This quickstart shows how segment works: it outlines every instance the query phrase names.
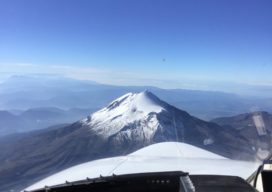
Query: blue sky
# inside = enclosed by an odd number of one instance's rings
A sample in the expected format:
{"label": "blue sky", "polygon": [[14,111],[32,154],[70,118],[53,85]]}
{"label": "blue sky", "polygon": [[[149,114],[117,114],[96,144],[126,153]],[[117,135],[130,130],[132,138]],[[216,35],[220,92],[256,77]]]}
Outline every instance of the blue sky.
{"label": "blue sky", "polygon": [[272,85],[272,2],[257,0],[72,0],[0,0],[0,76],[4,77],[15,74],[53,74],[82,79],[90,79],[105,83],[128,85],[153,85],[172,88],[201,88],[200,84],[210,87],[214,83],[222,82]]}

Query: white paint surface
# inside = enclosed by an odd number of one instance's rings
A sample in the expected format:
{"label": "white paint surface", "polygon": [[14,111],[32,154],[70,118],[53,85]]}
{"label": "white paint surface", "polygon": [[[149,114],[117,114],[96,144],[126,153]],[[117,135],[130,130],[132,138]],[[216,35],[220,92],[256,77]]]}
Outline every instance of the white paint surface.
{"label": "white paint surface", "polygon": [[191,174],[203,174],[239,176],[245,179],[249,177],[258,167],[257,163],[250,162],[234,161],[187,144],[174,142],[166,142],[164,143],[155,144],[139,150],[127,156],[125,156],[110,158],[93,161],[75,166],[55,174],[25,189],[28,190],[32,190],[45,187],[43,186],[51,186],[64,183],[67,181],[71,182],[74,181],[83,180],[87,178],[95,178],[101,175],[105,176],[109,176],[113,174],[120,175],[125,174],[149,172],[174,171],[181,171],[188,172]]}

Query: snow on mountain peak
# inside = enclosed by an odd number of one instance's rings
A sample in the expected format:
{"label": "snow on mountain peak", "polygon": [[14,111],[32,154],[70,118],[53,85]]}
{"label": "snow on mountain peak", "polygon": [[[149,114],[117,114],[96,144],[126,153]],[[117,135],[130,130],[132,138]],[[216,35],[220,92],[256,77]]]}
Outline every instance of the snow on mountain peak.
{"label": "snow on mountain peak", "polygon": [[138,93],[129,93],[113,101],[107,108],[110,110],[111,110],[119,106],[127,106],[133,108],[134,111],[136,107],[139,111],[141,111],[146,113],[153,112],[159,112],[163,109],[162,104],[162,102],[154,95],[150,92],[146,91]]}
{"label": "snow on mountain peak", "polygon": [[[91,127],[96,133],[101,135],[106,138],[121,131],[124,127],[130,125],[134,124],[140,129],[144,129],[140,132],[147,134],[145,137],[150,138],[157,128],[159,124],[156,115],[166,109],[164,107],[165,104],[158,98],[149,91],[145,91],[138,93],[128,93],[120,97],[112,102],[106,107],[94,113],[90,116],[82,121],[85,124]],[[141,131],[136,129],[133,131]],[[125,133],[129,135],[132,133]]]}

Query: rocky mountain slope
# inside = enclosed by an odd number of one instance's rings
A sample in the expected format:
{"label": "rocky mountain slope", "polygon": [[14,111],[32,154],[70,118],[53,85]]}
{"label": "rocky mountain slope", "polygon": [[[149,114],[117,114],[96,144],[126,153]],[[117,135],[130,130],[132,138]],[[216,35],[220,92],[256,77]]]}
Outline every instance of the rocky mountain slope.
{"label": "rocky mountain slope", "polygon": [[248,113],[237,115],[238,116],[226,117],[218,118],[211,121],[218,124],[227,129],[236,131],[245,138],[247,139],[250,144],[256,152],[259,159],[263,159],[267,157],[268,155],[272,153],[271,147],[272,145],[272,135],[271,137],[272,129],[272,114],[263,111],[260,111],[256,112]]}

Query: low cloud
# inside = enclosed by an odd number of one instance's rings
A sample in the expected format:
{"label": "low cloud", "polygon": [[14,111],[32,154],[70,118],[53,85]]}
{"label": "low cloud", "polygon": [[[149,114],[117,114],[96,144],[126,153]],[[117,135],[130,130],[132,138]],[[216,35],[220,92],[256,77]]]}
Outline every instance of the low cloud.
{"label": "low cloud", "polygon": [[44,76],[42,75],[51,76],[56,76],[65,77],[82,80],[89,80],[96,81],[100,83],[118,85],[159,85],[162,81],[155,78],[154,75],[149,75],[128,72],[126,71],[117,71],[107,70],[89,67],[81,66],[56,65],[41,65],[25,63],[18,63],[14,64],[0,64],[0,76],[5,77],[16,75],[37,75]]}
{"label": "low cloud", "polygon": [[94,68],[88,67],[66,66],[68,65],[41,65],[25,63],[17,63],[15,64],[0,64],[0,74],[7,76],[8,74],[9,76],[16,75],[47,75],[56,76],[69,77],[77,79],[84,79],[93,80],[97,76],[108,73],[107,71],[99,70]]}
{"label": "low cloud", "polygon": [[13,75],[29,75],[66,77],[75,79],[84,80],[90,80],[105,84],[128,86],[130,85],[139,86],[154,86],[162,88],[173,89],[178,88],[199,90],[218,91],[230,92],[240,94],[252,95],[271,96],[272,92],[272,86],[270,85],[262,86],[264,85],[252,85],[241,83],[225,81],[201,79],[190,78],[186,77],[173,78],[156,74],[150,74],[135,72],[119,71],[114,71],[95,68],[84,66],[53,65],[41,65],[25,63],[17,63],[15,64],[0,64],[0,82],[2,82],[7,78]]}

